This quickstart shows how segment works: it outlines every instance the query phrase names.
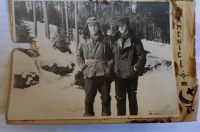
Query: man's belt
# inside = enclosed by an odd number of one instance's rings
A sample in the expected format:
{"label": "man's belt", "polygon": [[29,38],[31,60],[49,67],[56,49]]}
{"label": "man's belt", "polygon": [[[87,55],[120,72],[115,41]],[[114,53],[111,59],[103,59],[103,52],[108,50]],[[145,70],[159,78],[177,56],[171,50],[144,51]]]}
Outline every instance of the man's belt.
{"label": "man's belt", "polygon": [[96,62],[103,63],[107,63],[107,60],[103,59],[85,59],[85,63],[98,63]]}

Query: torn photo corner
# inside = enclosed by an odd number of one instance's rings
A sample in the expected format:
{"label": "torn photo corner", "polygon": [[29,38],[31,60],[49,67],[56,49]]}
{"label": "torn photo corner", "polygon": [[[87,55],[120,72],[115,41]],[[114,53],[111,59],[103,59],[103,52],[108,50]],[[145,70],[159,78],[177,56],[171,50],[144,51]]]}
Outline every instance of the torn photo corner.
{"label": "torn photo corner", "polygon": [[133,123],[182,122],[195,121],[197,116],[198,108],[198,94],[195,51],[195,2],[190,0],[172,0],[156,1],[152,0],[122,1],[85,1],[53,0],[49,1],[45,0],[10,0],[10,15],[12,40],[17,43],[34,43],[31,49],[27,49],[19,48],[13,49],[11,76],[6,116],[6,120],[7,124],[87,124],[110,123]]}

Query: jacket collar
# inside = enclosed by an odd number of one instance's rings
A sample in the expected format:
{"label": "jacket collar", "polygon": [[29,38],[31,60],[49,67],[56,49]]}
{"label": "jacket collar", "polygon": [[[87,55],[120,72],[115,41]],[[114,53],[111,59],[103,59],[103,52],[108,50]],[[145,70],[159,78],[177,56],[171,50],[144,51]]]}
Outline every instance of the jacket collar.
{"label": "jacket collar", "polygon": [[88,44],[90,45],[91,43],[93,46],[94,42],[93,44],[93,40],[90,36],[90,38],[85,39],[85,44],[89,45]]}
{"label": "jacket collar", "polygon": [[[131,39],[129,37],[124,43],[124,45],[123,49],[133,46],[131,44]],[[117,43],[122,49],[122,43],[121,39],[118,39],[117,42]]]}
{"label": "jacket collar", "polygon": [[[101,41],[103,37],[103,36],[104,35],[100,34],[98,39],[96,40],[96,44],[95,45]],[[92,37],[91,37],[87,39],[87,43],[90,44],[90,43],[95,44],[93,43],[94,41]]]}

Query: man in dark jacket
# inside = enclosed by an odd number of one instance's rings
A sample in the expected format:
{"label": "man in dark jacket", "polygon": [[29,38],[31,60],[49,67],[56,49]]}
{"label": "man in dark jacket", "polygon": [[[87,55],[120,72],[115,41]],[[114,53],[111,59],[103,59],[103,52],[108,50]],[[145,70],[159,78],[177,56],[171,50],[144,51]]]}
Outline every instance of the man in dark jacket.
{"label": "man in dark jacket", "polygon": [[100,29],[100,27],[95,17],[92,17],[88,18],[82,38],[80,40],[79,46],[77,54],[77,63],[80,69],[83,73],[85,80],[85,85],[84,87],[86,95],[85,100],[85,112],[84,116],[94,116],[93,105],[94,101],[97,91],[99,91],[101,95],[102,105],[102,116],[109,116],[111,115],[110,106],[111,97],[110,96],[110,91],[111,85],[110,81],[111,71],[110,69],[113,62],[112,57],[112,51],[111,47],[112,47],[110,38],[102,33]]}
{"label": "man in dark jacket", "polygon": [[129,18],[125,17],[120,17],[117,21],[117,25],[119,30],[116,34],[114,38],[115,42],[114,51],[114,58],[115,62],[114,67],[114,71],[116,75],[115,80],[116,99],[117,101],[117,115],[120,116],[126,115],[126,91],[128,95],[130,115],[137,115],[138,113],[137,95],[138,77],[140,75],[143,73],[143,69],[146,62],[146,55],[144,50],[143,45],[140,39],[134,35],[134,31],[130,28]]}

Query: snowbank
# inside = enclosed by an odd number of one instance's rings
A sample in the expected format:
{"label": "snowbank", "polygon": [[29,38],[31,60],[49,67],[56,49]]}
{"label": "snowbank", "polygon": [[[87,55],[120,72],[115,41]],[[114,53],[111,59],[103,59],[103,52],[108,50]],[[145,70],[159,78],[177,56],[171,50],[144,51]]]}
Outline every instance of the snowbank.
{"label": "snowbank", "polygon": [[150,51],[152,55],[168,60],[173,60],[172,46],[171,44],[167,44],[156,42],[144,40],[142,40],[143,45],[145,50],[149,51],[149,53]]}
{"label": "snowbank", "polygon": [[13,76],[14,80],[13,85],[14,88],[26,88],[35,85],[39,83],[39,79],[40,75],[37,67],[34,60],[31,58],[26,54],[16,49],[15,48],[13,55]]}
{"label": "snowbank", "polygon": [[39,72],[37,68],[34,60],[24,53],[16,49],[14,50],[13,59],[13,73],[16,74],[26,74],[31,72],[35,72],[35,74],[39,76]]}

